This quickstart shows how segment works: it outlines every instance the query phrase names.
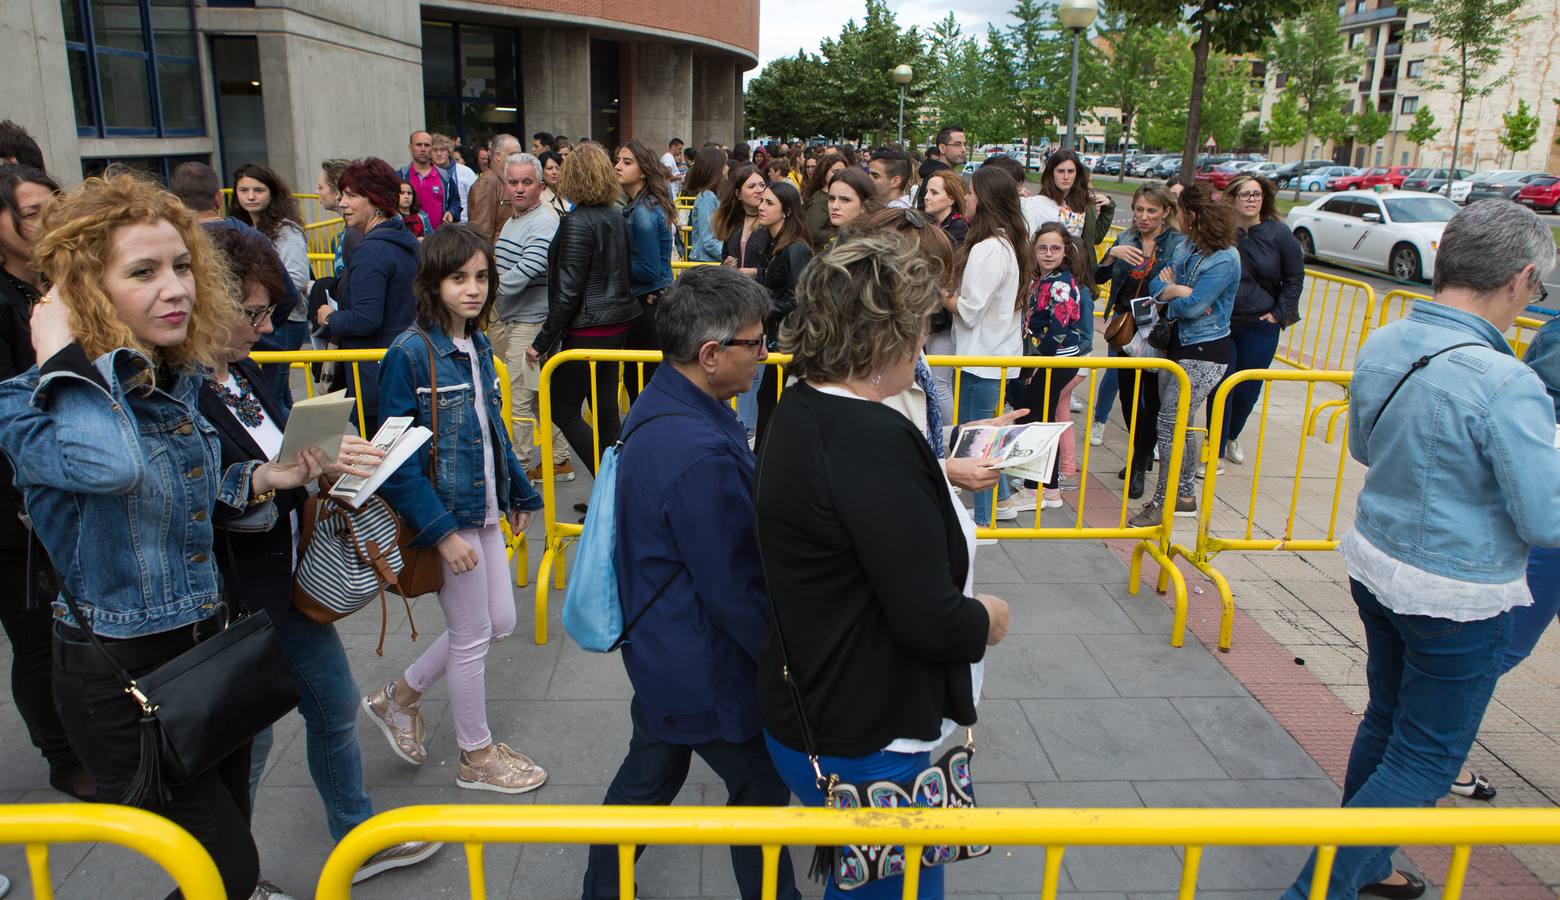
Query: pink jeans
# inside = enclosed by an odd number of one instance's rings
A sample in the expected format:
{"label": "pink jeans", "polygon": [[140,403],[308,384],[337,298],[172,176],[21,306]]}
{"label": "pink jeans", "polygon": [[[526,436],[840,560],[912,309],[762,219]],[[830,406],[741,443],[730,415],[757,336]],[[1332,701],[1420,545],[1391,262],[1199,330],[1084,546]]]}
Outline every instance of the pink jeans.
{"label": "pink jeans", "polygon": [[[1058,450],[1059,466],[1058,470],[1061,475],[1070,476],[1078,474],[1078,462],[1075,439],[1076,423],[1075,427],[1067,429],[1060,438]],[[1051,412],[1050,421],[1058,423],[1072,421],[1071,400],[1073,389],[1085,380],[1085,376],[1080,374],[1072,378],[1062,389],[1057,402]]]}
{"label": "pink jeans", "polygon": [[458,746],[465,751],[479,750],[492,742],[485,709],[485,660],[490,643],[506,638],[514,631],[517,616],[504,542],[498,524],[457,533],[473,546],[479,561],[475,568],[461,575],[444,566],[444,587],[437,593],[448,627],[403,674],[409,687],[422,694],[443,676],[448,676],[449,699]]}

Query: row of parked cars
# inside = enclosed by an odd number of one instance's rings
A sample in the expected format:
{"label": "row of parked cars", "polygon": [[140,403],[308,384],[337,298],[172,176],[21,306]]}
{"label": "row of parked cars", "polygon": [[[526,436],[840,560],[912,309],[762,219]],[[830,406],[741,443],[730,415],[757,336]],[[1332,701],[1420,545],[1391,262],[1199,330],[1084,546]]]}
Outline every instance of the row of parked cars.
{"label": "row of parked cars", "polygon": [[[1448,180],[1452,181],[1449,199],[1462,204],[1488,199],[1507,199],[1542,211],[1555,212],[1560,202],[1560,177],[1546,172],[1519,170],[1486,170],[1476,172],[1463,168],[1397,166],[1359,167],[1337,165],[1325,160],[1309,160],[1302,163],[1293,163],[1267,174],[1282,188],[1316,192],[1389,189],[1445,194]],[[1245,169],[1225,164],[1199,166],[1196,177],[1221,189]]]}

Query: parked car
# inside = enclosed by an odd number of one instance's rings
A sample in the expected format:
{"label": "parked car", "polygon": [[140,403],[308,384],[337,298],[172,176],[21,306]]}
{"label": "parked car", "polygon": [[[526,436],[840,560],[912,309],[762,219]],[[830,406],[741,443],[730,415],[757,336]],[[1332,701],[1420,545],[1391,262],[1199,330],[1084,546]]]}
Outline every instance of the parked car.
{"label": "parked car", "polygon": [[1291,183],[1298,174],[1311,172],[1336,165],[1330,160],[1320,159],[1301,161],[1286,164],[1274,172],[1272,176],[1280,188],[1292,187]]}
{"label": "parked car", "polygon": [[1181,166],[1181,154],[1172,154],[1166,156],[1155,164],[1150,174],[1154,178],[1167,179],[1180,172]]}
{"label": "parked car", "polygon": [[1445,168],[1427,168],[1416,170],[1403,181],[1402,190],[1437,192],[1444,192],[1448,179],[1449,171],[1451,179],[1465,179],[1473,175],[1472,170],[1459,168],[1454,170],[1449,170]]}
{"label": "parked car", "polygon": [[1129,171],[1131,175],[1139,177],[1148,177],[1158,164],[1168,158],[1171,154],[1145,154],[1135,158],[1129,166]]}
{"label": "parked car", "polygon": [[1373,193],[1355,191],[1326,196],[1290,211],[1286,220],[1306,256],[1384,271],[1402,280],[1422,280],[1433,270],[1435,255],[1446,223],[1460,210],[1458,206],[1440,195],[1391,190]]}
{"label": "parked car", "polygon": [[1276,178],[1276,174],[1280,169],[1284,168],[1286,164],[1277,162],[1260,162],[1252,171],[1253,174],[1272,180]]}
{"label": "parked car", "polygon": [[1516,202],[1537,210],[1546,210],[1554,214],[1560,204],[1560,177],[1550,174],[1544,174],[1534,178],[1516,194]]}
{"label": "parked car", "polygon": [[1106,174],[1119,175],[1121,170],[1122,158],[1122,154],[1107,154],[1100,157],[1099,161],[1093,168],[1095,172]]}
{"label": "parked car", "polygon": [[1224,190],[1234,178],[1242,174],[1241,170],[1232,165],[1225,163],[1219,164],[1207,164],[1199,166],[1194,175],[1194,181],[1210,183],[1216,190]]}
{"label": "parked car", "polygon": [[1329,189],[1328,185],[1332,179],[1355,174],[1359,171],[1355,167],[1332,165],[1319,168],[1299,176],[1299,186],[1302,191],[1323,191]]}
{"label": "parked car", "polygon": [[1339,191],[1363,189],[1370,170],[1366,169],[1357,169],[1353,174],[1334,177],[1329,180],[1327,191]]}
{"label": "parked car", "polygon": [[1476,177],[1470,181],[1464,197],[1459,201],[1457,195],[1457,183],[1453,185],[1453,201],[1469,203],[1487,199],[1500,199],[1513,200],[1522,188],[1542,177],[1554,177],[1542,172],[1512,170],[1500,173],[1487,179],[1482,180]]}

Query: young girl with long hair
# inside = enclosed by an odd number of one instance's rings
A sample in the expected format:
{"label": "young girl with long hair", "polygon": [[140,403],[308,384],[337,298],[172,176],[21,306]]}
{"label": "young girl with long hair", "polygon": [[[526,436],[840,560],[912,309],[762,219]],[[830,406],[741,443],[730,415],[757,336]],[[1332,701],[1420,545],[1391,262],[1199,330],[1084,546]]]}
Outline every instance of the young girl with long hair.
{"label": "young girl with long hair", "polygon": [[768,233],[757,225],[758,209],[767,181],[762,170],[751,164],[742,164],[733,171],[726,187],[726,193],[714,215],[714,230],[724,243],[723,265],[734,267],[749,277],[758,277],[757,260],[768,242]]}
{"label": "young girl with long hair", "polygon": [[690,261],[719,262],[723,259],[723,241],[716,233],[714,219],[725,184],[728,165],[726,152],[711,146],[698,152],[684,181],[684,195],[694,197],[694,205],[689,214],[688,223],[691,229],[688,251]]}
{"label": "young girl with long hair", "polygon": [[[1018,356],[1022,354],[1021,309],[1036,265],[1028,241],[1016,185],[1007,173],[983,166],[972,177],[973,190],[965,200],[970,219],[970,232],[954,258],[960,286],[946,298],[945,306],[953,316],[954,351],[963,356]],[[997,414],[1002,368],[964,365],[958,387],[958,421],[968,421],[993,417]],[[976,524],[987,528],[994,524],[991,492],[980,492],[975,497]],[[1017,506],[1005,503],[1009,494],[1007,479],[999,479],[996,518],[1009,519],[1017,517]]]}
{"label": "young girl with long hair", "polygon": [[485,701],[485,662],[490,644],[510,636],[517,621],[500,517],[519,535],[543,501],[528,481],[504,428],[501,395],[492,348],[484,332],[496,297],[497,281],[490,241],[469,225],[447,225],[433,233],[423,245],[414,288],[417,304],[416,326],[398,337],[388,350],[380,371],[380,417],[410,416],[416,425],[432,428],[435,403],[440,422],[435,436],[440,469],[430,473],[430,447],[425,445],[384,482],[380,492],[398,512],[417,546],[438,547],[445,581],[438,595],[447,630],[398,678],[363,699],[362,705],[399,757],[416,766],[427,760],[419,698],[446,675],[458,750],[457,787],[514,794],[538,789],[547,776],[530,758],[495,740],[489,729]]}
{"label": "young girl with long hair", "polygon": [[833,227],[829,224],[828,186],[835,173],[848,167],[844,158],[838,151],[828,150],[814,160],[802,189],[803,200],[806,207],[805,220],[811,239],[815,246],[821,246],[833,235]]}
{"label": "young girl with long hair", "polygon": [[428,215],[421,210],[414,189],[409,182],[402,180],[399,185],[398,202],[398,210],[401,218],[406,227],[420,242],[434,230]]}
{"label": "young girl with long hair", "polygon": [[1032,215],[1030,225],[1037,229],[1039,223],[1057,221],[1064,225],[1070,234],[1083,239],[1091,249],[1106,239],[1114,213],[1114,203],[1107,195],[1091,190],[1089,171],[1074,150],[1060,150],[1050,156],[1042,172],[1039,195],[1028,202],[1034,205],[1034,210],[1026,210],[1026,215]]}
{"label": "young girl with long hair", "polygon": [[[660,345],[655,326],[655,306],[661,295],[672,283],[671,257],[677,217],[670,193],[667,171],[653,151],[640,141],[634,140],[622,145],[617,151],[614,168],[620,185],[628,201],[624,215],[628,231],[630,254],[630,291],[641,312],[629,325],[625,350],[659,350]],[[654,373],[654,364],[645,364],[641,367],[627,367],[625,385],[631,402],[636,399],[642,387]]]}
{"label": "young girl with long hair", "polygon": [[[1042,356],[1077,358],[1088,355],[1092,347],[1093,269],[1092,254],[1057,221],[1042,224],[1032,244],[1037,268],[1028,291],[1026,331],[1029,344]],[[1023,403],[1031,412],[1018,421],[1069,422],[1071,393],[1079,380],[1077,367],[1052,369],[1036,369],[1028,379]],[[1062,506],[1060,488],[1076,488],[1077,465],[1076,444],[1070,428],[1061,437],[1058,453],[1058,480],[1047,487],[1038,505],[1042,508]]]}

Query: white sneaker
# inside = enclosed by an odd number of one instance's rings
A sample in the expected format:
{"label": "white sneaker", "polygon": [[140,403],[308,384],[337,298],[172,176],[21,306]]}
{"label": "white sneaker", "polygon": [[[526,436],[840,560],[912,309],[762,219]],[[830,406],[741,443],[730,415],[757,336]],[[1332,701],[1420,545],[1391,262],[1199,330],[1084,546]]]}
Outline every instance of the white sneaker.
{"label": "white sneaker", "polygon": [[[1014,519],[1017,512],[1034,511],[1037,507],[1036,491],[1024,489],[1011,495],[1008,502],[1015,513]],[[1003,518],[999,513],[998,518]]]}
{"label": "white sneaker", "polygon": [[[1226,472],[1224,461],[1221,459],[1215,469],[1215,473],[1222,475]],[[1204,479],[1206,475],[1206,467],[1204,466],[1198,468],[1195,477],[1199,479]]]}
{"label": "white sneaker", "polygon": [[1244,464],[1246,457],[1242,446],[1237,438],[1232,438],[1227,441],[1225,456],[1231,462],[1237,464]]}
{"label": "white sneaker", "polygon": [[1059,490],[1054,492],[1050,490],[1046,490],[1042,496],[1040,504],[1041,509],[1056,508],[1062,507],[1064,503]]}
{"label": "white sneaker", "polygon": [[282,889],[273,883],[264,879],[260,879],[249,900],[294,900],[293,896],[285,893]]}
{"label": "white sneaker", "polygon": [[[1017,519],[1019,508],[1011,496],[1006,504],[998,503],[994,509],[994,517],[996,521],[1011,521]],[[1033,509],[1033,505],[1029,508]]]}
{"label": "white sneaker", "polygon": [[1076,396],[1071,398],[1070,403],[1070,408],[1072,412],[1078,412],[1085,411],[1087,407],[1085,402]]}
{"label": "white sneaker", "polygon": [[1157,442],[1153,448],[1153,460],[1157,463],[1160,459],[1160,453],[1159,448]]}
{"label": "white sneaker", "polygon": [[1095,446],[1101,446],[1103,442],[1105,427],[1104,423],[1096,422],[1091,425],[1089,441],[1090,445]]}

